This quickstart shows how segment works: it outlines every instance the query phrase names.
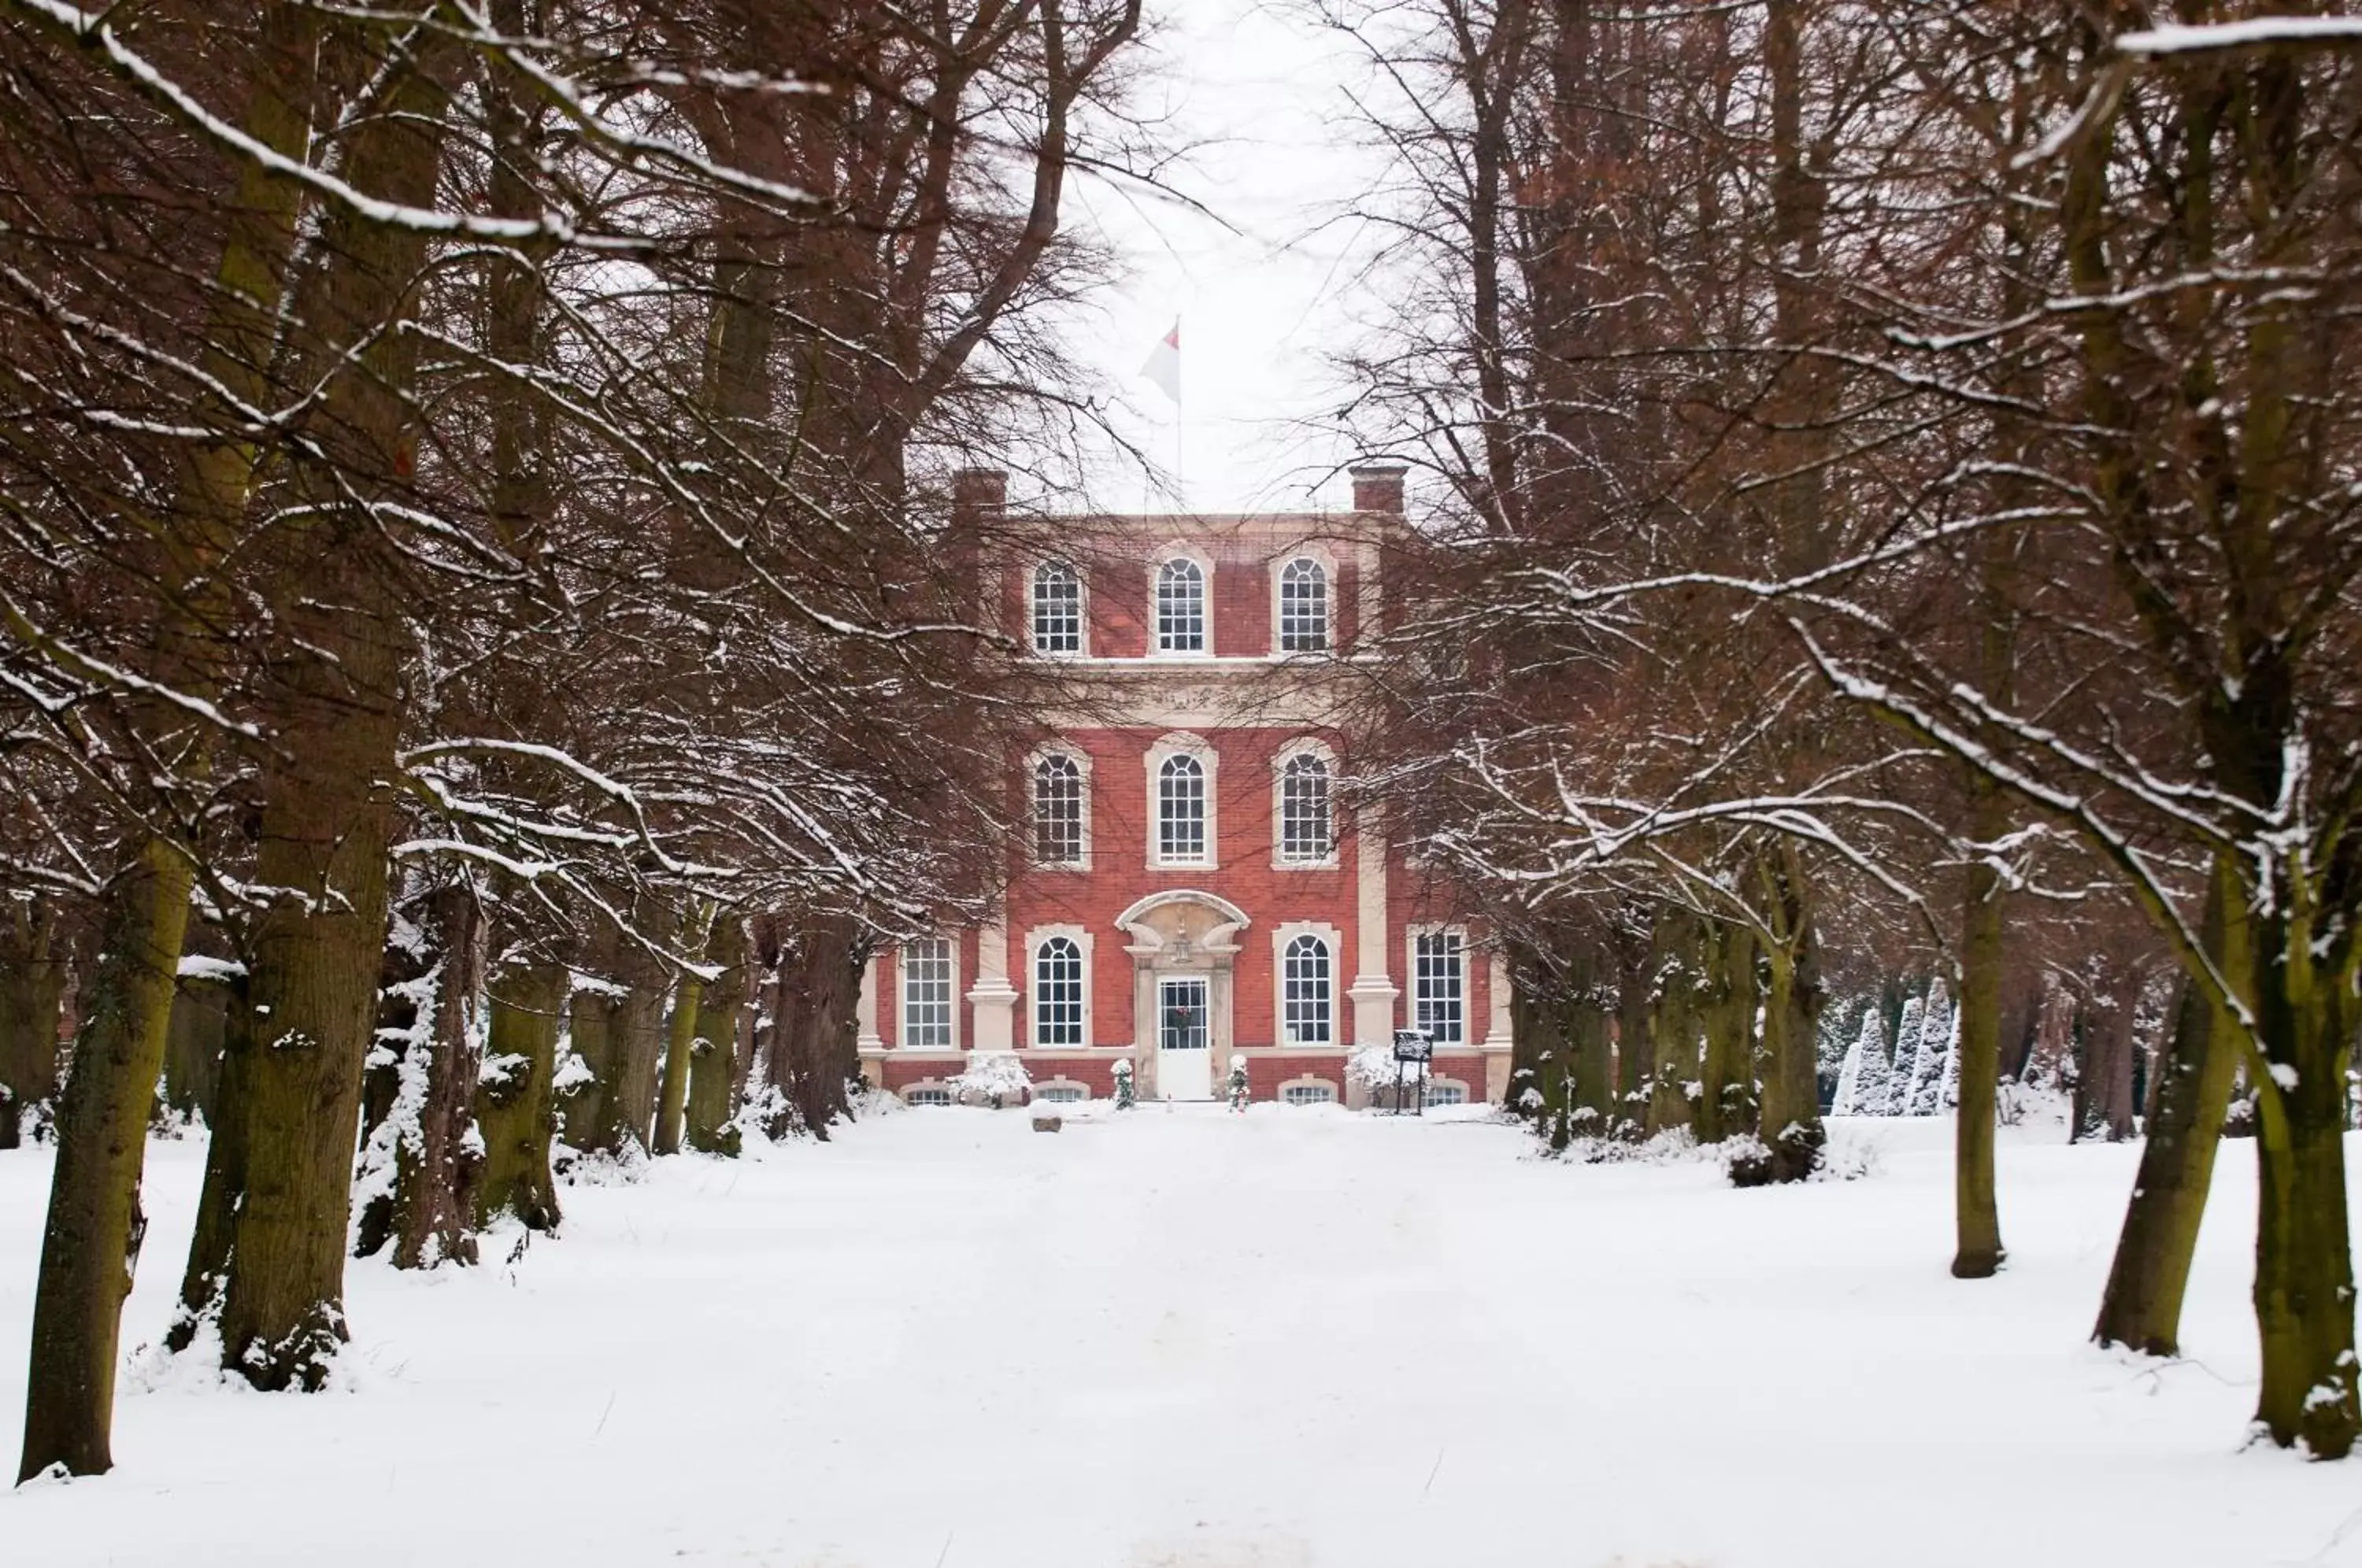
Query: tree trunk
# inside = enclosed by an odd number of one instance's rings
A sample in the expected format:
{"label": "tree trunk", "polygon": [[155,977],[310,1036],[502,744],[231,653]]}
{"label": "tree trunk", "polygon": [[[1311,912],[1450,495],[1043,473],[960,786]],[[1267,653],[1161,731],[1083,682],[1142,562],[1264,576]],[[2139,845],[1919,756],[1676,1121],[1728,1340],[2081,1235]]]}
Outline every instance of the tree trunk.
{"label": "tree trunk", "polygon": [[[2234,1021],[2195,984],[2184,984],[2162,1065],[2141,1159],[2092,1336],[2101,1345],[2122,1344],[2156,1356],[2179,1355],[2179,1320],[2238,1061]],[[2229,907],[2239,893],[2225,867],[2210,880],[2201,931],[2206,951],[2225,976],[2241,976],[2251,966],[2246,911]]]}
{"label": "tree trunk", "polygon": [[1801,867],[1790,847],[1782,844],[1767,853],[1760,867],[1765,900],[1769,978],[1764,1006],[1761,1136],[1768,1154],[1761,1160],[1734,1163],[1731,1176],[1740,1186],[1803,1180],[1817,1168],[1827,1134],[1819,1110],[1815,1050],[1818,1015],[1823,1000],[1816,924]]}
{"label": "tree trunk", "polygon": [[1512,977],[1510,1066],[1505,1096],[1505,1107],[1524,1121],[1535,1123],[1538,1131],[1549,1128],[1548,1118],[1555,1113],[1546,1076],[1560,1048],[1538,1006],[1539,991],[1544,983],[1540,958],[1531,949],[1521,944],[1512,947],[1508,967]]}
{"label": "tree trunk", "polygon": [[1606,1134],[1615,1101],[1614,1063],[1612,1039],[1613,1017],[1602,1004],[1599,987],[1584,987],[1572,1001],[1563,1031],[1570,1055],[1569,1121],[1577,1136],[1596,1137]]}
{"label": "tree trunk", "polygon": [[1703,922],[1701,951],[1707,988],[1702,1021],[1705,1042],[1696,1134],[1701,1143],[1714,1143],[1751,1131],[1755,1113],[1756,944],[1747,927],[1717,921]]}
{"label": "tree trunk", "polygon": [[[349,1336],[341,1302],[350,1174],[356,1146],[361,1071],[370,1043],[385,921],[404,621],[373,497],[400,495],[417,467],[407,400],[417,348],[413,335],[385,329],[408,313],[428,248],[425,233],[332,206],[323,223],[324,267],[301,317],[320,333],[317,350],[353,357],[332,374],[311,432],[318,449],[294,464],[292,483],[305,508],[272,538],[272,614],[284,645],[260,703],[274,735],[261,770],[262,826],[256,884],[281,891],[254,921],[248,1001],[256,1038],[239,1076],[245,1144],[220,1314],[225,1364],[261,1389],[322,1386],[337,1348]],[[410,61],[379,117],[363,121],[348,144],[346,181],[409,205],[432,204],[447,115],[435,61]],[[425,46],[438,59],[453,46],[438,36]]]}
{"label": "tree trunk", "polygon": [[[22,1479],[57,1464],[78,1475],[111,1469],[111,1399],[124,1300],[145,1229],[139,1197],[148,1124],[165,1048],[194,873],[184,848],[159,834],[138,834],[125,847],[100,922],[105,936],[84,994],[72,1073],[59,1110],[59,1146],[35,1297]],[[203,366],[223,395],[203,400],[190,411],[196,419],[243,422],[237,405],[269,407],[268,376],[285,271],[295,241],[300,187],[249,160],[243,166],[209,304]],[[155,638],[154,670],[161,680],[196,697],[218,690],[220,612],[230,586],[218,566],[237,536],[262,453],[243,439],[190,443],[174,475],[173,528],[164,540],[175,589]],[[255,47],[243,127],[257,143],[300,160],[308,147],[319,14],[305,6],[276,6],[265,9]],[[184,755],[183,772],[200,779],[209,771],[210,745],[202,731]]]}
{"label": "tree trunk", "polygon": [[2316,1459],[2339,1459],[2350,1452],[2362,1424],[2354,1341],[2354,1284],[2344,1154],[2347,1066],[2351,1050],[2328,989],[2351,977],[2320,971],[2315,956],[2313,912],[2302,879],[2282,879],[2262,904],[2270,912],[2252,917],[2251,991],[2264,1065],[2257,1076],[2258,1220],[2254,1297],[2264,1355],[2257,1419],[2281,1446],[2301,1445]]}
{"label": "tree trunk", "polygon": [[667,1032],[667,1043],[653,1143],[653,1153],[659,1155],[679,1154],[682,1144],[682,1127],[694,1055],[699,1040],[704,982],[692,971],[683,970],[676,982]]}
{"label": "tree trunk", "polygon": [[1648,1106],[1654,1072],[1653,1039],[1649,1024],[1650,1003],[1654,983],[1654,922],[1643,922],[1635,911],[1628,910],[1613,930],[1617,966],[1616,1064],[1616,1108],[1609,1130],[1611,1136],[1630,1140],[1644,1136]]}
{"label": "tree trunk", "polygon": [[782,962],[779,1003],[769,1055],[774,1085],[781,1090],[805,1131],[824,1141],[829,1125],[849,1110],[844,1065],[844,1036],[853,1024],[851,1001],[858,985],[858,967],[855,960],[854,923],[850,916],[829,914],[806,920]]}
{"label": "tree trunk", "polygon": [[640,944],[627,939],[622,951],[618,976],[627,990],[612,1013],[611,1076],[603,1095],[608,1116],[595,1148],[618,1158],[648,1152],[655,1120],[659,1072],[665,1040],[666,977],[661,963]]}
{"label": "tree trunk", "polygon": [[502,1215],[514,1215],[530,1230],[556,1231],[562,1218],[552,1169],[551,1146],[557,1116],[554,1085],[562,1014],[567,1003],[571,974],[564,965],[544,960],[503,969],[491,979],[488,1056],[478,1080],[474,1110],[484,1145],[484,1170],[476,1190],[476,1223],[480,1230]]}
{"label": "tree trunk", "polygon": [[1570,1114],[1573,1083],[1568,1068],[1569,1050],[1555,1010],[1538,986],[1520,985],[1512,995],[1512,1056],[1531,1065],[1527,1077],[1519,1081],[1533,1093],[1533,1103],[1520,1113],[1531,1118],[1553,1152],[1562,1152],[1576,1134]]}
{"label": "tree trunk", "polygon": [[739,1152],[739,1134],[733,1121],[736,1087],[742,1080],[740,1036],[749,976],[744,920],[734,911],[723,911],[710,940],[706,959],[720,972],[701,992],[685,1110],[687,1144],[697,1152],[735,1156]]}
{"label": "tree trunk", "polygon": [[2125,1142],[2133,1133],[2132,1080],[2136,1016],[2145,977],[2136,966],[2118,962],[2114,965],[2105,990],[2086,1008],[2085,1051],[2076,1084],[2070,1141]]}
{"label": "tree trunk", "polygon": [[36,895],[28,900],[11,900],[0,914],[0,1151],[19,1147],[22,1118],[55,1094],[59,1037],[68,966],[59,934],[56,904],[45,895]]}
{"label": "tree trunk", "polygon": [[216,978],[183,975],[180,979],[170,1014],[160,1114],[203,1121],[209,1129],[217,1120],[222,1056],[225,1050],[227,1015],[235,1003],[235,988]]}
{"label": "tree trunk", "polygon": [[[2003,888],[2000,870],[1982,856],[1972,856],[1965,871],[1958,1026],[1959,1060],[1955,1160],[1956,1253],[1950,1270],[1956,1278],[1986,1278],[1997,1273],[2006,1255],[2000,1237],[1994,1164],[2001,1047],[2005,920]],[[1997,787],[1982,774],[1970,775],[1972,834],[1980,845],[1992,845],[2007,828],[2007,816]]]}
{"label": "tree trunk", "polygon": [[121,1308],[133,1278],[146,1224],[139,1194],[147,1127],[164,1054],[165,1035],[193,877],[189,860],[160,838],[149,837],[132,872],[107,891],[102,959],[83,997],[73,1061],[60,1104],[59,1145],[36,1286],[20,1482],[58,1464],[72,1474],[97,1474],[111,1469],[112,1391],[117,1364]]}
{"label": "tree trunk", "polygon": [[603,971],[613,969],[616,955],[613,933],[604,933],[595,945],[593,962],[602,962],[600,975],[569,976],[570,999],[567,1005],[568,1044],[579,1066],[556,1099],[564,1140],[573,1150],[588,1152],[608,1147],[612,1141],[610,1090],[617,1076],[615,1058],[621,1045],[616,1016],[624,993]]}
{"label": "tree trunk", "polygon": [[1649,1087],[1647,1132],[1650,1136],[1692,1125],[1696,1107],[1691,1092],[1700,1068],[1700,1045],[1695,1002],[1698,989],[1696,969],[1699,921],[1687,911],[1669,904],[1661,911],[1651,943],[1650,1002],[1646,1015],[1652,1070]]}
{"label": "tree trunk", "polygon": [[472,1264],[478,1254],[471,1230],[476,1193],[484,1165],[480,1141],[469,1137],[483,1044],[485,922],[474,885],[463,880],[438,889],[432,897],[430,938],[437,955],[436,979],[421,1042],[428,1050],[415,1125],[396,1145],[393,1264],[405,1268],[430,1267],[446,1259]]}

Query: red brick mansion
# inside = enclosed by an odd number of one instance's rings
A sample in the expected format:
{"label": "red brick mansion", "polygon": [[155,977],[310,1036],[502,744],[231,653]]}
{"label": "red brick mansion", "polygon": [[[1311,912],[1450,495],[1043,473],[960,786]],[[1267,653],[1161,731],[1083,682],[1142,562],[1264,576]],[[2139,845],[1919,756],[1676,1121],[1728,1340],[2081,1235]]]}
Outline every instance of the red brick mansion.
{"label": "red brick mansion", "polygon": [[[1498,1098],[1508,1068],[1508,994],[1502,968],[1441,906],[1387,839],[1378,812],[1345,813],[1332,800],[1345,743],[1329,724],[1319,667],[1380,611],[1382,540],[1403,522],[1401,469],[1355,469],[1353,513],[1161,514],[1076,520],[1074,547],[1008,561],[997,576],[1007,628],[1072,679],[1075,712],[1044,714],[1052,737],[1016,763],[1030,806],[1031,838],[990,922],[905,944],[871,960],[861,992],[860,1046],[867,1076],[914,1101],[937,1101],[974,1053],[1014,1052],[1045,1097],[1110,1096],[1116,1062],[1130,1059],[1141,1099],[1209,1099],[1218,1093],[1233,1054],[1245,1056],[1254,1100],[1361,1102],[1344,1070],[1353,1049],[1388,1045],[1396,1028],[1426,1028],[1436,1042],[1430,1099]],[[963,476],[964,503],[998,509],[1003,478],[984,472]]]}

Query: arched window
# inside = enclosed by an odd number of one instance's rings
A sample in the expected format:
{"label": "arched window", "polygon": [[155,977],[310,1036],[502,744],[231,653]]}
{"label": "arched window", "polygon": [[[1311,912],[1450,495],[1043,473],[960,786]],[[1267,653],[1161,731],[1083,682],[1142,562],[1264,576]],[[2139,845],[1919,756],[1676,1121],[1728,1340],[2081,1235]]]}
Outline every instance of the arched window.
{"label": "arched window", "polygon": [[1046,654],[1069,654],[1082,651],[1081,585],[1078,574],[1068,564],[1054,560],[1043,563],[1033,574],[1032,600],[1033,646],[1037,652]]}
{"label": "arched window", "polygon": [[1279,646],[1282,653],[1320,652],[1329,646],[1328,577],[1319,562],[1307,557],[1289,561],[1281,573],[1279,591]]}
{"label": "arched window", "polygon": [[1156,646],[1159,653],[1201,653],[1207,651],[1206,584],[1203,571],[1196,561],[1184,558],[1165,561],[1158,570],[1156,588]]}
{"label": "arched window", "polygon": [[902,998],[900,1046],[914,1050],[949,1050],[955,1048],[954,1016],[954,955],[949,939],[930,936],[903,943],[899,955]]}
{"label": "arched window", "polygon": [[1158,858],[1161,864],[1202,865],[1207,856],[1205,767],[1196,757],[1185,753],[1166,757],[1160,767],[1158,780]]}
{"label": "arched window", "polygon": [[1328,1044],[1332,1037],[1331,958],[1327,944],[1315,935],[1298,935],[1287,944],[1283,956],[1283,1022],[1286,1044]]}
{"label": "arched window", "polygon": [[1084,1043],[1084,978],[1081,949],[1071,938],[1052,935],[1037,948],[1034,969],[1033,1043],[1037,1046],[1081,1046]]}
{"label": "arched window", "polygon": [[1048,753],[1036,761],[1033,780],[1033,813],[1036,861],[1044,866],[1076,866],[1082,862],[1085,845],[1084,821],[1084,781],[1081,768],[1074,758],[1062,753]]}
{"label": "arched window", "polygon": [[1281,802],[1281,859],[1286,862],[1299,863],[1325,861],[1331,854],[1330,778],[1327,763],[1319,756],[1309,752],[1297,754],[1286,762],[1282,772]]}

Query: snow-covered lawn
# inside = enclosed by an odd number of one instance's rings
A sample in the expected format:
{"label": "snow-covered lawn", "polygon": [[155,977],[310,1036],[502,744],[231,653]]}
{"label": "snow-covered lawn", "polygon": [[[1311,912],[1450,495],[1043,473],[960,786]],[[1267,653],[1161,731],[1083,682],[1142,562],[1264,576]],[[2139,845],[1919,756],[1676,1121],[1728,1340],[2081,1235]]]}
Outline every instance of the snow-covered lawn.
{"label": "snow-covered lawn", "polygon": [[[1850,1568],[2362,1564],[2362,1463],[2320,1466],[2239,1443],[2257,1361],[2246,1304],[2251,1152],[2227,1148],[2185,1324],[2189,1362],[2147,1364],[2084,1345],[2136,1151],[2004,1142],[2002,1172],[2009,1272],[1974,1286],[1948,1278],[1949,1178],[1941,1122],[1840,1124],[1839,1147],[1879,1146],[1867,1180],[1736,1193],[1702,1165],[1563,1166],[1534,1158],[1519,1133],[1465,1117],[1414,1121],[1262,1107],[1098,1115],[1043,1137],[1019,1113],[910,1111],[746,1161],[668,1160],[636,1186],[570,1189],[565,1239],[424,1277],[353,1264],[348,1386],[322,1397],[257,1397],[185,1364],[127,1376],[111,1476],[0,1496],[0,1560],[12,1564],[772,1564],[778,1568]],[[0,1405],[15,1419],[47,1159],[0,1154]],[[186,1242],[203,1151],[191,1141],[152,1147],[149,1256],[128,1313],[131,1342],[157,1336]]]}

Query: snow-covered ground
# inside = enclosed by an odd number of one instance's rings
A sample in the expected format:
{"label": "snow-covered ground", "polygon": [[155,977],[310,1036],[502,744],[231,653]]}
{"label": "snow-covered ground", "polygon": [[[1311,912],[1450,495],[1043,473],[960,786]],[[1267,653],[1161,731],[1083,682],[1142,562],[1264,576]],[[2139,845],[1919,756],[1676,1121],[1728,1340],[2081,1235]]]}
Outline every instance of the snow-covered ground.
{"label": "snow-covered ground", "polygon": [[[1519,1133],[1465,1117],[1416,1121],[1264,1107],[1098,1115],[1042,1137],[1018,1113],[909,1111],[745,1161],[668,1160],[639,1185],[571,1189],[565,1239],[425,1277],[358,1263],[348,1276],[356,1336],[341,1391],[267,1397],[221,1385],[196,1364],[134,1369],[120,1401],[114,1475],[0,1496],[0,1560],[14,1564],[771,1564],[778,1568],[1982,1568],[2362,1564],[2362,1463],[2320,1466],[2240,1442],[2257,1360],[2246,1300],[2253,1181],[2247,1148],[2227,1149],[2185,1320],[2188,1362],[2147,1364],[2084,1345],[2136,1151],[2005,1141],[2001,1166],[2012,1267],[1994,1282],[1948,1279],[1949,1175],[1940,1121],[1839,1124],[1841,1149],[1877,1148],[1866,1179],[1738,1193],[1701,1165],[1562,1165],[1535,1158]],[[15,1418],[47,1159],[0,1154],[0,1408]],[[131,1342],[158,1335],[185,1244],[203,1155],[194,1141],[152,1147],[149,1257],[127,1316]]]}

